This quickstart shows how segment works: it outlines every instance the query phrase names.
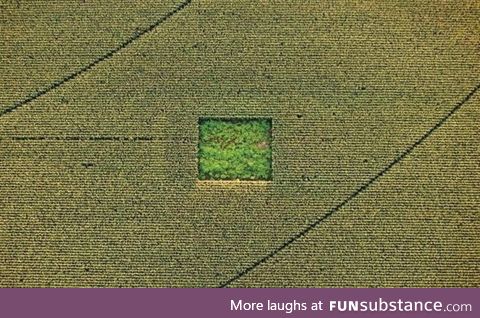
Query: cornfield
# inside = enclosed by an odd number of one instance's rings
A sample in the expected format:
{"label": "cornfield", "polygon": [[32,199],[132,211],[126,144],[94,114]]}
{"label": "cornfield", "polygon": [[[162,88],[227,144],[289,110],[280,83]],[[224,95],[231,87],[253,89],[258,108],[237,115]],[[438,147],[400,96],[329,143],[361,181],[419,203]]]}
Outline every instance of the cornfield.
{"label": "cornfield", "polygon": [[[133,1],[0,1],[0,287],[470,287],[479,287],[480,241],[480,144],[480,1],[255,1],[251,0]],[[266,180],[199,180],[199,123],[202,118],[267,118],[271,120],[271,177]]]}

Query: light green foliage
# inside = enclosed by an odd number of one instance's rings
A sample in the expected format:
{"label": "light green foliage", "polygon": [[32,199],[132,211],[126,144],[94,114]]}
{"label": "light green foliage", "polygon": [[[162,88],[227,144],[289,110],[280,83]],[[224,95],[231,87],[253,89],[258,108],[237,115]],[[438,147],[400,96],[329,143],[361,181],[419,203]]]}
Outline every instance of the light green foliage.
{"label": "light green foliage", "polygon": [[200,121],[199,164],[199,179],[204,180],[208,179],[231,180],[237,179],[246,180],[267,180],[271,179],[271,164],[272,156],[270,144],[271,140],[271,121],[267,119],[204,119]]}

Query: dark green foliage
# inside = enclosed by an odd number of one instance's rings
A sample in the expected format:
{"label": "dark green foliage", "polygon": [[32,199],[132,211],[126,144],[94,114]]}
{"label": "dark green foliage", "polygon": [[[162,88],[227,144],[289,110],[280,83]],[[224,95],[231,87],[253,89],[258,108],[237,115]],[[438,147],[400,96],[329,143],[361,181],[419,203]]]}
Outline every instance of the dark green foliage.
{"label": "dark green foliage", "polygon": [[211,118],[200,120],[199,125],[200,136],[198,157],[199,161],[199,179],[204,180],[214,179],[215,180],[270,180],[272,175],[271,170],[272,153],[270,144],[271,142],[271,120],[267,119],[218,119]]}

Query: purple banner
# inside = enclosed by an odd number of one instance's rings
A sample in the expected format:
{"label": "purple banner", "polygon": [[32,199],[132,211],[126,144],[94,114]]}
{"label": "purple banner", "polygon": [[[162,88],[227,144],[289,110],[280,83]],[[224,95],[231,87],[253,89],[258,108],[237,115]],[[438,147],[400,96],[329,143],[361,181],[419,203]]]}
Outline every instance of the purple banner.
{"label": "purple banner", "polygon": [[359,317],[480,317],[480,289],[436,289],[429,289],[0,289],[0,316],[12,318],[19,317],[113,317],[117,318],[128,317],[210,317]]}

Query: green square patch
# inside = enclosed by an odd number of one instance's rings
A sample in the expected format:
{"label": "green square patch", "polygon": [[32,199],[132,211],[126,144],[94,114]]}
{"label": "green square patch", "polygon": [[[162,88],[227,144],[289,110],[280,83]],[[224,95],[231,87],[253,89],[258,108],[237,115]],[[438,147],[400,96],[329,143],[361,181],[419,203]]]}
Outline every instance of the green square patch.
{"label": "green square patch", "polygon": [[199,137],[198,158],[199,180],[271,180],[272,176],[272,151],[271,147],[272,133],[272,123],[271,119],[259,118],[248,119],[236,118],[229,119],[215,118],[203,118],[199,120]]}

